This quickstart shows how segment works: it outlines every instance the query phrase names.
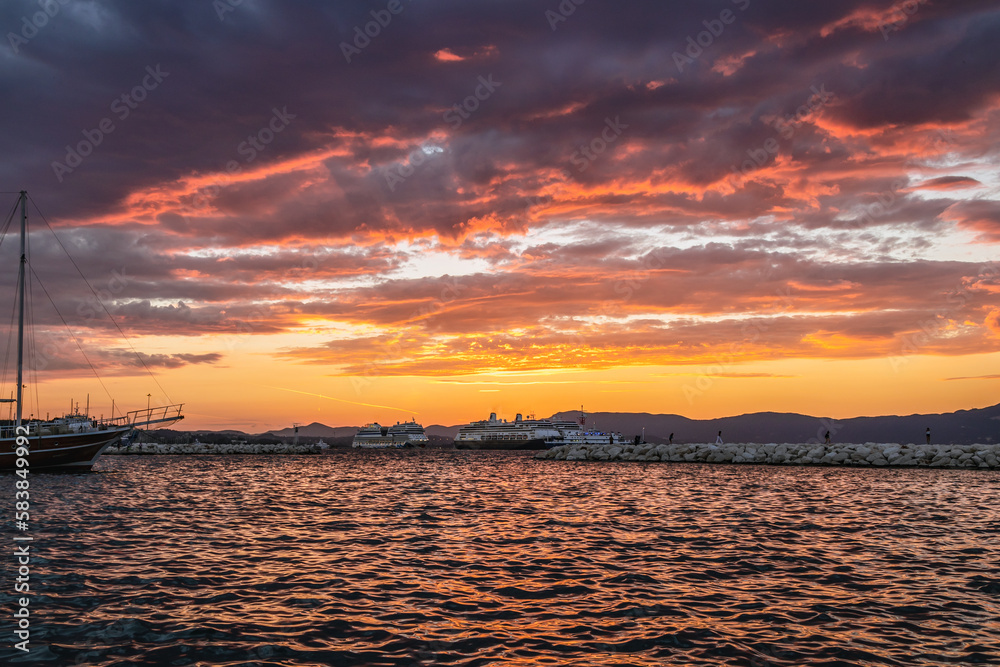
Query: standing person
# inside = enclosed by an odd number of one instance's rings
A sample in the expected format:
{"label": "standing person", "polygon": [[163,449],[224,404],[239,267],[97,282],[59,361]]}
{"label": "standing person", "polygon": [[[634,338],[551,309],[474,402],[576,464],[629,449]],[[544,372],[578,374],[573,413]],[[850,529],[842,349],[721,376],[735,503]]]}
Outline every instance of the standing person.
{"label": "standing person", "polygon": [[721,429],[718,433],[716,443],[718,445],[722,445],[723,444],[722,433]]}
{"label": "standing person", "polygon": [[825,444],[830,444],[831,436],[831,435],[830,431],[827,431],[825,435]]}
{"label": "standing person", "polygon": [[669,437],[669,441],[668,444],[672,444],[674,433],[670,433]]}
{"label": "standing person", "polygon": [[931,444],[931,431],[929,427],[926,430],[926,442],[928,445]]}

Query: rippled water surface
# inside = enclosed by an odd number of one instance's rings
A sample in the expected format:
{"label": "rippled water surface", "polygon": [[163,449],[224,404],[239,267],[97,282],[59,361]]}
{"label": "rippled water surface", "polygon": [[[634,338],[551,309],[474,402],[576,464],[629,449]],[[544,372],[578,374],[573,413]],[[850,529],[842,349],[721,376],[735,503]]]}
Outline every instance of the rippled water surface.
{"label": "rippled water surface", "polygon": [[[399,452],[339,452],[323,457],[105,457],[90,475],[33,475],[31,489],[34,544],[31,654],[12,652],[7,612],[0,662],[46,660],[55,665],[872,665],[1000,664],[1000,473],[991,470],[853,469],[536,461],[522,453],[433,451]],[[12,610],[13,557],[5,556],[1,602]],[[0,477],[5,506],[11,507],[13,476]]]}

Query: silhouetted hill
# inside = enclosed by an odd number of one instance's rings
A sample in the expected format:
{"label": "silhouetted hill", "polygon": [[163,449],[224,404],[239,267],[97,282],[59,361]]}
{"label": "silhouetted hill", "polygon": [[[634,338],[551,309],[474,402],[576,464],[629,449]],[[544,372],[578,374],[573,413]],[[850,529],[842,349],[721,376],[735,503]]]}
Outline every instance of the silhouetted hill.
{"label": "silhouetted hill", "polygon": [[[587,427],[598,430],[620,432],[630,437],[644,432],[648,442],[665,442],[673,432],[675,442],[713,442],[720,429],[726,442],[789,443],[816,440],[822,442],[826,431],[830,431],[832,442],[880,442],[925,443],[925,430],[930,427],[934,443],[960,444],[991,443],[1000,441],[1000,404],[986,408],[958,411],[953,413],[898,416],[859,417],[839,420],[788,413],[763,412],[709,420],[695,420],[677,415],[655,415],[647,413],[587,413]],[[558,412],[553,418],[578,419],[579,411]]]}
{"label": "silhouetted hill", "polygon": [[[924,443],[926,428],[931,427],[933,443],[967,444],[1000,442],[1000,404],[986,408],[958,411],[953,413],[866,417],[837,420],[791,413],[764,412],[707,420],[697,420],[670,414],[596,412],[587,414],[586,428],[621,433],[631,438],[644,432],[648,442],[666,442],[672,432],[675,442],[713,442],[720,429],[726,442],[785,443],[822,442],[828,429],[834,442],[875,442]],[[224,443],[243,440],[255,443],[291,442],[294,438],[293,428],[287,428],[256,435],[249,435],[241,431],[174,431],[165,429],[149,432],[143,439],[161,442],[189,442],[196,438],[205,443]],[[314,442],[321,438],[333,447],[350,447],[357,427],[330,427],[316,422],[299,428],[299,442]],[[451,446],[460,426],[431,425],[425,429],[433,447]],[[577,420],[579,411],[558,412],[551,418]]]}
{"label": "silhouetted hill", "polygon": [[[352,437],[358,431],[357,427],[330,427],[314,421],[313,423],[299,427],[298,436],[303,437],[329,438]],[[269,434],[281,437],[295,437],[294,427],[289,427],[284,429],[269,431]]]}

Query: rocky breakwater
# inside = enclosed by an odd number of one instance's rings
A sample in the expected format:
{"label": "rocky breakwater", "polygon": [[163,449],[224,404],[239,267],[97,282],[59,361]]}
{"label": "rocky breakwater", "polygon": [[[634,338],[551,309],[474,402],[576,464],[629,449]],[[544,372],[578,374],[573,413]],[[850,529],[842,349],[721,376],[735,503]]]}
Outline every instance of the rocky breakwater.
{"label": "rocky breakwater", "polygon": [[1000,445],[990,444],[960,445],[924,445],[884,443],[844,444],[765,444],[737,443],[720,445],[707,443],[685,444],[657,444],[644,443],[636,445],[564,445],[540,452],[534,458],[541,459],[576,461],[619,461],[770,464],[775,465],[889,466],[947,468],[981,468],[996,469],[1000,460]]}
{"label": "rocky breakwater", "polygon": [[284,455],[307,454],[319,454],[326,448],[315,444],[252,444],[246,443],[222,444],[189,443],[181,444],[135,443],[119,447],[113,446],[106,449],[104,455],[228,455],[251,454],[271,454]]}

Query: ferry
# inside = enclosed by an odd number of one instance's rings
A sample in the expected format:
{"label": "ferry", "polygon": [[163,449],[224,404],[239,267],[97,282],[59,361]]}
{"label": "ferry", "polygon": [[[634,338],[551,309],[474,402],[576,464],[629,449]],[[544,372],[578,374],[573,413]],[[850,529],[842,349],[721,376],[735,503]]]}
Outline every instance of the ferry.
{"label": "ferry", "polygon": [[498,420],[495,413],[491,413],[489,419],[473,422],[461,428],[455,439],[455,449],[528,450],[542,450],[566,444],[627,444],[631,442],[620,433],[608,433],[585,429],[586,414],[581,411],[580,422],[565,420],[547,420],[526,419],[518,412],[514,421]]}
{"label": "ferry", "polygon": [[558,420],[553,422],[563,435],[563,444],[580,444],[584,445],[601,444],[621,445],[633,443],[619,432],[612,433],[586,429],[586,414],[581,407],[579,422]]}
{"label": "ferry", "polygon": [[460,428],[455,440],[455,449],[526,450],[540,450],[564,444],[561,432],[551,420],[525,420],[519,412],[514,421],[498,420],[495,413],[491,413],[489,419],[472,422]]}
{"label": "ferry", "polygon": [[429,440],[426,435],[423,427],[413,420],[386,427],[374,422],[361,427],[354,437],[352,444],[352,448],[379,449],[385,449],[415,447],[426,447]]}

